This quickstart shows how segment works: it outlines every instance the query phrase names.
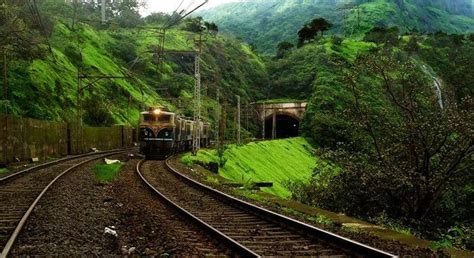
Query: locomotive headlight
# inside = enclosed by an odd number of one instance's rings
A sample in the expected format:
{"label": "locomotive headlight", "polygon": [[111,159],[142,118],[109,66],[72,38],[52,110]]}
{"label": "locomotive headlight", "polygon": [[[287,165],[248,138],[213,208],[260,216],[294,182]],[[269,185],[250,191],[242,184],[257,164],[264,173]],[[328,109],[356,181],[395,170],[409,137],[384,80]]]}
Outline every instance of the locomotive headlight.
{"label": "locomotive headlight", "polygon": [[155,109],[154,111],[153,109],[153,113],[156,115],[158,115],[162,112],[161,109]]}

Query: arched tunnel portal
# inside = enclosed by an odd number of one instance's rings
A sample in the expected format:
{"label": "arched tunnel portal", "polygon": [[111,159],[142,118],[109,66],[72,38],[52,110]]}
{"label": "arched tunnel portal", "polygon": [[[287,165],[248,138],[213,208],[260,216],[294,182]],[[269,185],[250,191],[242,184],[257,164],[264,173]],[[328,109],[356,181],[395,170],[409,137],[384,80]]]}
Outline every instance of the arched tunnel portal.
{"label": "arched tunnel portal", "polygon": [[265,119],[265,139],[285,138],[298,137],[299,133],[300,120],[291,115],[286,114],[282,113],[284,114],[279,114],[271,115]]}

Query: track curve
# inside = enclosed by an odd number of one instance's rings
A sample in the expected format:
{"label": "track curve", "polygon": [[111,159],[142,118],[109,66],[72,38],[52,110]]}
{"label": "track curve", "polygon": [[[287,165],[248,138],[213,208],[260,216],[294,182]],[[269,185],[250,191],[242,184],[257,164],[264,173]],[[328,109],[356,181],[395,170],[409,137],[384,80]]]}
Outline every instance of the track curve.
{"label": "track curve", "polygon": [[23,227],[37,204],[42,197],[58,179],[72,170],[89,162],[109,156],[125,152],[127,150],[114,150],[114,151],[95,153],[65,158],[20,171],[0,180],[0,243],[3,248],[0,258],[7,257],[17,238]]}
{"label": "track curve", "polygon": [[204,185],[180,173],[169,165],[167,161],[143,161],[137,164],[137,172],[147,186],[167,203],[189,218],[206,231],[225,243],[237,253],[243,256],[315,256],[358,257],[367,256],[374,257],[396,257],[393,255],[385,252],[359,243],[284,216],[240,200]]}

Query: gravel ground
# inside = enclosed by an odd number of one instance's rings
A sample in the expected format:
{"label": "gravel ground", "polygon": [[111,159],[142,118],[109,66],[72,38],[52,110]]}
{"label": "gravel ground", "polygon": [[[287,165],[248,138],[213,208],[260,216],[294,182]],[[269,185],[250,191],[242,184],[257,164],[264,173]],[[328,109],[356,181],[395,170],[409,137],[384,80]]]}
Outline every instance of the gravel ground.
{"label": "gravel ground", "polygon": [[233,238],[244,245],[251,250],[263,256],[325,256],[350,257],[351,253],[320,239],[311,239],[273,223],[262,219],[250,213],[229,205],[200,190],[191,187],[179,179],[166,169],[163,161],[146,161],[141,168],[143,176],[165,196],[205,222],[214,227],[226,235]]}
{"label": "gravel ground", "polygon": [[[59,180],[44,196],[34,211],[19,237],[12,252],[13,255],[55,255],[60,254],[65,256],[78,255],[101,255],[117,253],[116,240],[104,234],[104,229],[117,216],[103,204],[106,197],[106,187],[97,183],[91,170],[92,165],[102,161],[95,161],[72,171]],[[123,155],[116,155],[111,158],[124,158]]]}
{"label": "gravel ground", "polygon": [[[72,256],[141,255],[166,255],[189,256],[216,255],[225,254],[225,248],[214,242],[189,223],[177,216],[146,189],[134,172],[138,160],[131,160],[126,163],[117,180],[108,184],[97,183],[91,170],[96,161],[70,172],[58,181],[42,199],[25,226],[12,252],[13,256],[49,256],[53,255]],[[106,226],[116,232],[116,236],[104,233]],[[127,159],[125,155],[112,157],[121,160]]]}
{"label": "gravel ground", "polygon": [[138,160],[132,160],[127,165],[123,171],[120,180],[115,183],[112,192],[114,206],[122,206],[119,210],[118,231],[121,246],[125,246],[128,248],[136,247],[136,251],[140,254],[145,255],[160,255],[164,254],[180,256],[194,256],[231,254],[225,252],[226,248],[220,245],[205,235],[190,222],[185,221],[172,210],[165,205],[145,187],[135,172],[135,168]]}
{"label": "gravel ground", "polygon": [[[288,212],[282,209],[283,207],[264,202],[260,202],[252,199],[245,198],[241,196],[236,196],[232,189],[224,186],[218,186],[217,189],[226,193],[237,197],[244,200],[284,215],[290,217],[297,219],[304,222],[340,235],[370,246],[398,255],[401,257],[434,257],[439,255],[444,256],[443,254],[437,254],[429,249],[411,247],[396,241],[392,241],[384,240],[374,236],[355,232],[349,232],[337,227],[320,224],[310,221],[303,217],[288,213]],[[181,163],[179,157],[172,159],[170,164],[179,171],[205,184],[208,184],[205,179],[204,175],[198,172],[194,169],[193,171],[188,167]],[[200,166],[199,169],[203,169]]]}

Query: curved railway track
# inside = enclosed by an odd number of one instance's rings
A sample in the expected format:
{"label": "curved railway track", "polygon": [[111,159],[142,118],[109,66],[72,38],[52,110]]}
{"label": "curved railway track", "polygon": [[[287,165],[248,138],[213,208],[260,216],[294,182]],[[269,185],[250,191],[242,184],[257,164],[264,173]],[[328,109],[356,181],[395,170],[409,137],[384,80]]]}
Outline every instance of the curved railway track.
{"label": "curved railway track", "polygon": [[3,249],[0,258],[5,258],[9,253],[18,236],[30,215],[42,197],[58,179],[72,170],[89,162],[109,156],[125,152],[127,150],[113,150],[115,151],[102,152],[82,155],[65,158],[43,164],[20,171],[6,177],[0,179],[0,245]]}
{"label": "curved railway track", "polygon": [[147,161],[143,160],[137,164],[136,172],[139,176],[150,189],[168,204],[184,215],[210,234],[226,244],[238,255],[255,257],[264,256],[320,256],[343,257],[396,257],[391,254],[362,244],[320,229],[240,200],[202,184],[180,173],[169,165],[168,161]]}

